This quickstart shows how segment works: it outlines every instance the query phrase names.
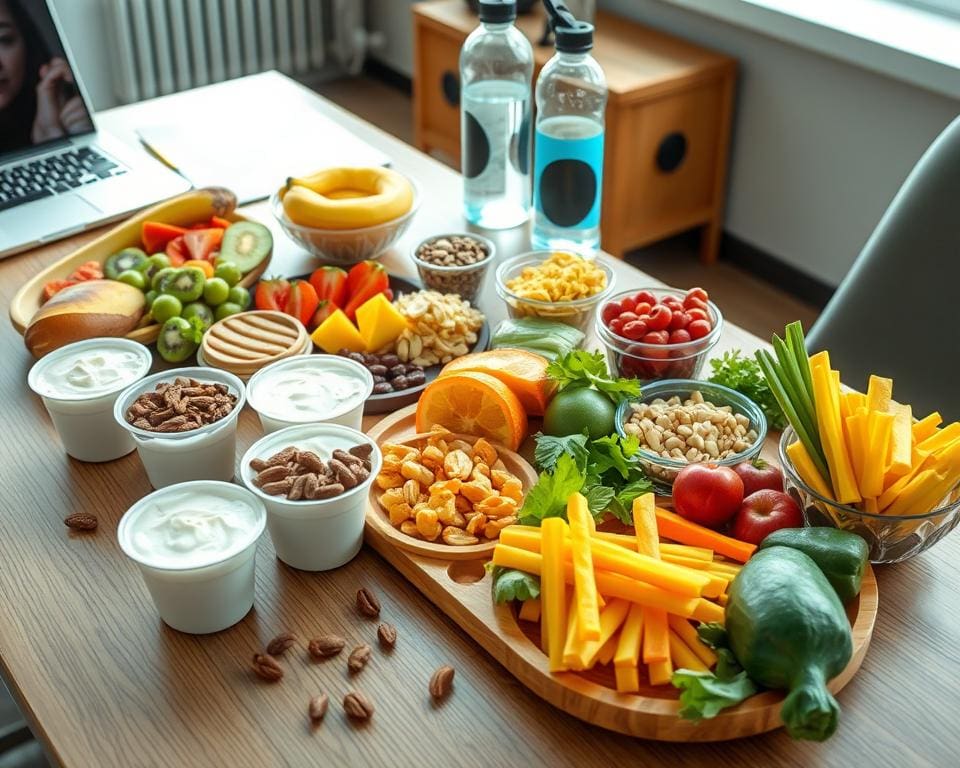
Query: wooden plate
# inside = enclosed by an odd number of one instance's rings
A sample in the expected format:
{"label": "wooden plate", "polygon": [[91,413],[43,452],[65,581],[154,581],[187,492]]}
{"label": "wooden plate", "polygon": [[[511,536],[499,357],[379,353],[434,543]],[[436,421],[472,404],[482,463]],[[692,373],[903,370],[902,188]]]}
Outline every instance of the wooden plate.
{"label": "wooden plate", "polygon": [[290,356],[301,353],[310,342],[306,329],[297,319],[278,311],[255,310],[229,316],[213,324],[204,335],[201,348],[207,364],[241,375],[249,376],[267,365]]}
{"label": "wooden plate", "polygon": [[[370,489],[366,514],[366,530],[375,529],[377,536],[390,541],[392,546],[426,557],[449,561],[489,559],[496,544],[496,540],[482,542],[478,544],[460,547],[415,539],[403,533],[392,525],[377,498],[384,492],[373,483]],[[428,434],[415,432],[415,406],[410,406],[377,424],[368,434],[379,445],[386,442],[412,445],[427,438]],[[538,476],[532,466],[519,455],[502,446],[494,445],[508,471],[520,479],[525,492],[536,483]],[[477,440],[476,436],[455,434],[453,439]]]}
{"label": "wooden plate", "polygon": [[[144,221],[155,220],[186,227],[215,215],[233,221],[252,220],[235,210],[237,203],[235,194],[221,187],[191,191],[146,209],[113,227],[89,243],[42,270],[21,287],[11,302],[9,314],[12,325],[22,335],[41,304],[43,286],[52,280],[65,278],[87,261],[96,260],[102,263],[108,256],[124,247],[141,247],[140,228]],[[132,330],[125,337],[147,345],[156,341],[160,328],[159,324],[154,323]],[[260,264],[244,276],[239,285],[250,288],[257,282],[270,263],[271,253]],[[206,197],[199,205],[177,205],[181,199],[195,198],[200,193]],[[120,245],[117,234],[123,230],[129,230],[129,237]]]}
{"label": "wooden plate", "polygon": [[[603,728],[636,737],[665,741],[722,741],[759,734],[783,726],[779,713],[784,694],[771,691],[761,693],[698,724],[678,718],[678,691],[671,687],[644,687],[640,694],[619,694],[615,689],[612,667],[603,667],[584,673],[550,674],[546,656],[538,646],[538,625],[518,621],[513,606],[494,604],[491,597],[491,578],[484,568],[487,557],[471,560],[442,560],[402,547],[378,525],[371,525],[368,511],[365,540],[523,684],[546,701],[580,719]],[[846,609],[852,628],[853,654],[849,665],[827,685],[835,695],[851,680],[863,662],[871,639],[878,608],[877,582],[871,566],[867,569],[860,594]],[[368,432],[376,442],[405,436],[401,428],[414,409],[406,409],[383,419]]]}

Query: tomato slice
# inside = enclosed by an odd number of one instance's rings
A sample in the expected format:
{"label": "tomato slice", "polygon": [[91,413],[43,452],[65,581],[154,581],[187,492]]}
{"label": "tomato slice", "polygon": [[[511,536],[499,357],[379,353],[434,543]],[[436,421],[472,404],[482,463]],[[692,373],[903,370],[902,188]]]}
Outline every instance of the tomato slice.
{"label": "tomato slice", "polygon": [[183,263],[191,257],[184,241],[185,235],[179,235],[167,243],[165,251],[170,260],[171,266],[176,267],[182,266]]}
{"label": "tomato slice", "polygon": [[291,293],[291,283],[284,279],[274,279],[262,280],[258,283],[255,292],[254,303],[257,310],[272,310],[285,312]]}
{"label": "tomato slice", "polygon": [[162,251],[170,241],[179,236],[184,234],[187,230],[183,227],[156,221],[146,221],[142,223],[141,236],[143,242],[144,248],[148,254],[156,253]]}
{"label": "tomato slice", "polygon": [[224,235],[224,230],[219,228],[206,228],[188,231],[184,236],[184,243],[189,255],[189,259],[211,261],[214,253],[218,251]]}

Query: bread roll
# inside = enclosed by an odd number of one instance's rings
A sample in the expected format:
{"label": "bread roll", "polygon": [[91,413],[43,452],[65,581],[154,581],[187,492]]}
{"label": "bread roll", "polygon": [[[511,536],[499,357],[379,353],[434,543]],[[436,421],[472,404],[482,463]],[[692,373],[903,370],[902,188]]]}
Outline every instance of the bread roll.
{"label": "bread roll", "polygon": [[58,292],[35,313],[24,333],[24,341],[29,351],[36,357],[40,357],[64,345],[84,339],[107,336],[122,337],[136,328],[145,310],[145,297],[141,291],[127,284],[111,280],[91,280],[67,287]]}

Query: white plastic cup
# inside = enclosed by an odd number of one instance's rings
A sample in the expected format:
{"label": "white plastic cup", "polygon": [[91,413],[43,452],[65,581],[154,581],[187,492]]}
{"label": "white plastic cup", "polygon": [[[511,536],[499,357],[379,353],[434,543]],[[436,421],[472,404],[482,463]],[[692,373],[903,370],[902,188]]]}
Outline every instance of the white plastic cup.
{"label": "white plastic cup", "polygon": [[[242,381],[236,376],[223,370],[206,367],[191,367],[164,371],[145,378],[124,390],[117,399],[114,408],[114,420],[131,435],[151,485],[156,489],[178,483],[199,480],[231,481],[235,472],[237,420],[245,402],[245,389]],[[237,400],[231,413],[217,421],[194,430],[177,433],[157,433],[135,427],[127,422],[125,416],[128,409],[142,393],[154,391],[158,383],[174,381],[178,377],[192,378],[204,383],[224,383]]]}
{"label": "white plastic cup", "polygon": [[[255,556],[257,543],[266,525],[266,513],[263,503],[246,489],[231,483],[208,481],[197,481],[169,486],[148,495],[129,508],[119,523],[118,536],[120,547],[129,558],[136,562],[162,620],[172,628],[189,634],[207,634],[227,629],[243,619],[253,606],[255,586]],[[131,528],[137,517],[148,504],[160,501],[171,494],[191,490],[203,491],[244,501],[256,511],[256,523],[246,534],[240,549],[219,560],[215,554],[210,562],[198,567],[160,567],[143,558],[131,544]]]}
{"label": "white plastic cup", "polygon": [[[247,397],[251,406],[258,414],[264,433],[268,434],[295,425],[314,423],[338,424],[360,431],[365,403],[372,393],[374,384],[372,375],[366,367],[350,359],[335,355],[323,354],[308,356],[295,356],[278,361],[262,368],[251,377],[247,385]],[[319,371],[330,371],[353,377],[363,384],[363,389],[358,395],[341,406],[325,412],[323,405],[328,398],[322,390],[315,393],[318,406],[316,414],[303,413],[300,418],[291,418],[291,411],[286,409],[270,386],[270,380],[282,375],[285,370],[304,366]]]}
{"label": "white plastic cup", "polygon": [[[241,460],[241,476],[245,486],[263,501],[267,512],[267,526],[279,559],[291,567],[306,571],[324,571],[336,568],[350,561],[361,549],[369,488],[381,468],[381,454],[375,443],[359,431],[338,424],[311,424],[289,427],[269,434],[251,446]],[[265,493],[252,482],[257,473],[250,467],[250,461],[256,458],[266,459],[288,446],[314,451],[326,462],[335,448],[346,450],[359,444],[372,445],[370,475],[366,481],[338,496],[330,499],[291,501],[282,496],[272,496]]]}
{"label": "white plastic cup", "polygon": [[[76,459],[87,462],[103,462],[115,460],[132,452],[136,446],[128,432],[116,423],[113,416],[115,403],[123,389],[145,376],[153,363],[151,353],[144,345],[128,339],[105,337],[76,342],[60,348],[43,357],[32,366],[28,375],[28,385],[42,400],[67,454]],[[142,364],[132,377],[121,380],[112,388],[95,390],[92,394],[65,391],[58,393],[45,382],[44,375],[56,364],[75,354],[103,349],[131,352],[140,357]]]}

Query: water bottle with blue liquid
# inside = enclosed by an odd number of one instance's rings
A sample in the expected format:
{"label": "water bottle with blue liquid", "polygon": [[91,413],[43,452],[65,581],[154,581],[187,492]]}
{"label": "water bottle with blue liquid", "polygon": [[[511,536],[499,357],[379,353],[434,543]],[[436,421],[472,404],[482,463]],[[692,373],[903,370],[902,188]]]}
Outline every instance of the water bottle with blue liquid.
{"label": "water bottle with blue liquid", "polygon": [[586,255],[594,255],[600,246],[600,221],[604,143],[604,115],[607,98],[606,80],[602,69],[590,53],[593,47],[593,25],[576,19],[562,3],[544,0],[556,38],[556,54],[544,65],[536,84],[537,113],[535,139],[533,245],[537,249],[570,250]]}

